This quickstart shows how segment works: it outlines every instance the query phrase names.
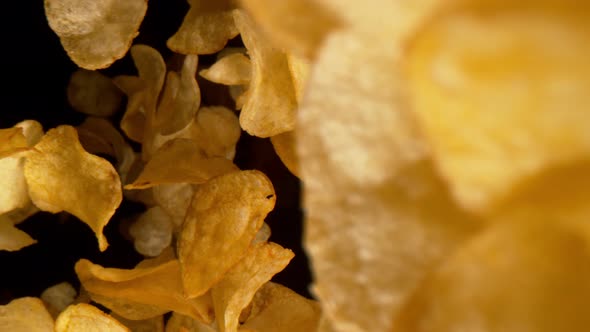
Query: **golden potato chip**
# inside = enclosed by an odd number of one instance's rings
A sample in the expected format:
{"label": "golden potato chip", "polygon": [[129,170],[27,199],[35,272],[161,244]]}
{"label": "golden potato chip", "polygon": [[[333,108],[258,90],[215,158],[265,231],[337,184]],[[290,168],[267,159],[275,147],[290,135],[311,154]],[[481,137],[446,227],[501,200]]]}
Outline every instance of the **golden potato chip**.
{"label": "golden potato chip", "polygon": [[295,113],[296,105],[295,94],[286,56],[282,51],[270,45],[268,41],[262,36],[253,20],[243,10],[234,10],[234,18],[250,57],[252,65],[251,81],[247,98],[240,114],[240,126],[251,135],[262,137],[270,137],[294,129],[295,123]]}
{"label": "golden potato chip", "polygon": [[235,25],[231,11],[235,6],[232,0],[219,0],[215,1],[199,0],[188,0],[190,8],[180,28],[167,42],[167,46],[175,52],[183,54],[211,54],[220,51],[226,44],[228,40],[238,35],[238,31]]}
{"label": "golden potato chip", "polygon": [[268,241],[271,235],[271,230],[267,223],[264,222],[261,227],[256,234],[255,238],[253,239],[252,244],[254,244]]}
{"label": "golden potato chip", "polygon": [[229,92],[231,96],[235,103],[235,109],[237,110],[241,110],[247,99],[248,95],[248,86],[246,85],[237,85],[233,86],[233,85],[228,87]]}
{"label": "golden potato chip", "polygon": [[179,229],[183,222],[194,193],[193,185],[185,183],[177,183],[173,184],[163,184],[152,187],[153,191],[154,199],[157,205],[163,209],[167,214],[171,216],[173,224],[175,229]]}
{"label": "golden potato chip", "polygon": [[210,287],[221,279],[226,272],[242,258],[261,227],[267,214],[273,209],[276,199],[273,186],[269,179],[262,173],[258,171],[239,171],[230,173],[211,179],[199,187],[195,193],[185,219],[178,241],[178,254],[182,272],[182,277],[185,293],[189,297],[195,297],[205,293]]}
{"label": "golden potato chip", "polygon": [[[548,219],[532,219],[514,223],[501,223],[493,226],[464,244],[427,278],[397,318],[394,330],[399,332],[448,331],[521,331],[525,332],[582,331],[590,324],[589,308],[590,288],[590,263],[588,251],[588,235]],[[589,229],[584,221],[584,228]]]}
{"label": "golden potato chip", "polygon": [[308,61],[302,58],[289,53],[287,53],[287,59],[289,68],[295,91],[296,100],[297,100],[299,104],[302,100],[304,92],[311,70],[311,63]]}
{"label": "golden potato chip", "polygon": [[96,69],[105,68],[115,61],[123,57],[131,45],[133,39],[136,35],[147,9],[147,0],[116,1],[70,0],[45,0],[44,3],[46,16],[50,27],[59,37],[62,45],[73,62],[84,69]]}
{"label": "golden potato chip", "polygon": [[18,152],[26,151],[28,146],[23,131],[23,129],[15,126],[16,127],[4,129],[0,129],[0,158],[6,157]]}
{"label": "golden potato chip", "polygon": [[257,23],[272,40],[275,45],[303,57],[310,59],[314,57],[324,38],[330,31],[339,27],[339,19],[332,13],[322,6],[321,1],[313,0],[288,0],[284,1],[262,0],[241,0],[240,2]]}
{"label": "golden potato chip", "polygon": [[130,331],[135,332],[164,332],[164,318],[162,315],[148,319],[142,320],[131,320],[115,314],[112,314],[112,318],[113,317],[122,324],[127,327]]}
{"label": "golden potato chip", "polygon": [[49,131],[26,157],[24,172],[31,200],[41,210],[54,213],[65,211],[77,217],[91,228],[97,236],[100,250],[104,251],[108,245],[107,241],[102,232],[103,228],[107,224],[122,200],[121,185],[119,178],[115,170],[109,162],[101,158],[88,153],[83,149],[78,140],[76,130],[70,126],[60,126]]}
{"label": "golden potato chip", "polygon": [[169,246],[172,240],[173,224],[172,217],[165,212],[161,207],[156,206],[150,208],[145,212],[139,216],[137,220],[130,227],[129,231],[134,240],[134,246],[137,252],[145,256],[155,257],[161,254],[163,250]]}
{"label": "golden potato chip", "polygon": [[252,308],[251,313],[246,322],[242,325],[240,330],[247,328],[251,329],[257,332],[270,332],[279,331],[283,332],[310,331],[317,331],[321,310],[318,302],[307,299],[287,288],[279,284],[268,282],[257,291],[252,300]]}
{"label": "golden potato chip", "polygon": [[102,267],[83,259],[77,262],[75,268],[79,279],[84,288],[88,291],[92,299],[128,319],[135,320],[148,319],[170,311],[175,311],[205,322],[211,322],[211,300],[209,294],[193,299],[188,299],[183,296],[183,289],[180,274],[180,263],[164,250],[165,259],[157,258],[150,260],[145,260],[133,269],[129,270]]}
{"label": "golden potato chip", "polygon": [[196,121],[196,126],[194,135],[194,139],[198,141],[199,145],[209,157],[224,157],[232,161],[235,154],[236,145],[241,135],[241,131],[238,119],[234,112],[222,106],[202,107],[197,114]]}
{"label": "golden potato chip", "polygon": [[220,332],[236,332],[239,324],[239,317],[242,310],[249,304],[257,290],[277,273],[285,268],[294,255],[292,251],[282,248],[279,244],[265,242],[256,244],[251,247],[243,258],[224,275],[223,279],[213,286],[211,294],[213,300],[218,328]]}
{"label": "golden potato chip", "polygon": [[51,332],[54,328],[54,323],[53,319],[45,307],[40,299],[31,297],[23,297],[12,301],[6,305],[0,306],[0,330],[4,331],[19,332]]}
{"label": "golden potato chip", "polygon": [[207,158],[194,140],[178,138],[164,144],[153,156],[137,179],[131,184],[125,186],[125,189],[142,189],[161,184],[180,183],[188,183],[197,184],[202,183],[213,177],[237,170],[239,169],[228,159],[217,157]]}
{"label": "golden potato chip", "polygon": [[208,69],[204,69],[199,72],[199,75],[210,81],[221,84],[228,85],[238,85],[249,84],[251,77],[251,63],[248,57],[241,53],[233,53],[221,58]]}
{"label": "golden potato chip", "polygon": [[213,323],[210,324],[206,324],[187,316],[174,312],[166,324],[166,328],[165,332],[213,332],[217,331]]}
{"label": "golden potato chip", "polygon": [[476,2],[467,2],[460,9],[438,17],[427,24],[414,40],[408,54],[408,68],[413,96],[414,109],[424,132],[429,140],[438,166],[461,204],[472,211],[493,210],[492,205],[516,186],[544,169],[588,159],[590,151],[586,113],[578,110],[584,107],[590,88],[590,66],[584,54],[590,51],[590,35],[586,32],[589,26],[587,10],[582,10],[575,4],[542,1],[510,4],[489,8]]}
{"label": "golden potato chip", "polygon": [[57,317],[64,309],[75,302],[77,296],[77,292],[70,283],[66,282],[62,282],[46,289],[42,292],[40,297],[53,317]]}
{"label": "golden potato chip", "polygon": [[299,176],[299,172],[298,157],[296,151],[296,135],[295,131],[290,131],[271,137],[270,139],[275,151],[283,163],[289,170],[293,175]]}
{"label": "golden potato chip", "polygon": [[[12,220],[12,216],[15,212],[9,212],[4,214],[0,215],[0,250],[13,251],[17,251],[25,247],[36,243],[38,241],[35,240],[26,233],[15,227],[16,221]],[[20,211],[18,210],[12,210],[15,211]]]}
{"label": "golden potato chip", "polygon": [[121,104],[122,98],[122,93],[114,84],[111,79],[96,71],[92,71],[83,69],[79,69],[71,75],[67,90],[67,96],[69,104],[78,112],[100,117],[107,117],[112,115],[117,111]]}
{"label": "golden potato chip", "polygon": [[66,308],[57,318],[55,324],[55,332],[77,332],[81,331],[98,332],[127,332],[131,331],[115,319],[94,306],[88,304],[80,303],[81,304],[72,305]]}

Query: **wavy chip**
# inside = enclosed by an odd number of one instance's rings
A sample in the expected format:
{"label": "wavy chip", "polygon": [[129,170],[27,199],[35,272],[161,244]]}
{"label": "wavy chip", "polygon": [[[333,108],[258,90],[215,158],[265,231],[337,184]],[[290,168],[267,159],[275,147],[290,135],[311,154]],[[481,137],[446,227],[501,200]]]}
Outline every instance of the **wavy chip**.
{"label": "wavy chip", "polygon": [[194,190],[193,185],[185,183],[177,183],[173,184],[163,184],[152,187],[155,203],[164,210],[167,214],[171,216],[173,224],[175,230],[180,228],[184,220],[188,208],[194,194]]}
{"label": "wavy chip", "polygon": [[96,69],[105,68],[125,55],[135,37],[147,9],[147,0],[112,1],[76,0],[45,0],[44,3],[46,16],[50,27],[59,37],[62,45],[72,60],[79,66],[86,69]]}
{"label": "wavy chip", "polygon": [[107,117],[113,115],[119,108],[121,104],[123,94],[114,84],[111,79],[96,71],[92,71],[83,69],[79,69],[71,75],[67,90],[67,97],[69,103],[76,111],[90,115],[101,117]]}
{"label": "wavy chip", "polygon": [[95,233],[99,243],[100,251],[107,249],[108,243],[102,232],[122,200],[121,184],[117,172],[108,161],[88,153],[84,150],[79,142],[76,130],[70,126],[60,126],[50,130],[27,156],[24,167],[24,172],[31,199],[36,206],[41,210],[53,213],[65,211],[77,217],[91,228]]}
{"label": "wavy chip", "polygon": [[219,0],[215,1],[201,0],[188,0],[190,8],[180,28],[167,42],[167,46],[172,50],[178,53],[185,54],[211,54],[220,51],[226,44],[228,40],[238,35],[238,31],[234,22],[231,11],[235,6],[232,0]]}
{"label": "wavy chip", "polygon": [[250,83],[252,66],[249,58],[242,53],[234,53],[223,57],[216,61],[210,68],[201,70],[199,75],[212,82],[225,85],[241,85]]}
{"label": "wavy chip", "polygon": [[178,241],[178,254],[182,270],[182,277],[185,293],[189,297],[195,297],[205,293],[214,284],[220,280],[227,271],[246,255],[247,250],[262,225],[267,214],[273,209],[276,199],[272,183],[264,174],[258,171],[239,171],[223,175],[212,179],[200,186],[194,196],[186,216]]}
{"label": "wavy chip", "polygon": [[183,183],[199,184],[205,182],[211,178],[217,176],[234,171],[239,170],[231,161],[225,158],[215,157],[208,158],[199,147],[196,141],[182,138],[178,138],[164,144],[153,156],[137,179],[131,184],[125,186],[125,189],[142,189],[152,187],[160,184]]}
{"label": "wavy chip", "polygon": [[294,256],[293,252],[274,243],[264,242],[253,245],[242,259],[224,275],[223,279],[213,286],[211,294],[213,301],[218,328],[220,332],[236,332],[239,324],[239,316],[243,309],[250,303],[256,292],[261,286],[273,277],[277,273],[283,270]]}
{"label": "wavy chip", "polygon": [[14,300],[7,304],[0,307],[0,328],[2,331],[21,332],[50,332],[54,330],[54,322],[51,316],[40,299],[31,297],[22,297]]}
{"label": "wavy chip", "polygon": [[66,308],[57,318],[55,324],[55,332],[77,332],[81,331],[112,332],[127,332],[131,331],[111,316],[103,312],[99,309],[91,305],[83,303],[72,305]]}
{"label": "wavy chip", "polygon": [[270,44],[259,31],[254,21],[242,10],[234,10],[234,17],[244,43],[250,56],[252,65],[251,82],[248,89],[247,97],[240,114],[240,126],[251,135],[262,137],[270,137],[294,129],[296,102],[294,89],[286,55],[281,51]]}
{"label": "wavy chip", "polygon": [[296,136],[297,136],[295,131],[290,131],[271,137],[270,139],[275,151],[283,163],[292,174],[299,176],[299,163],[296,148]]}

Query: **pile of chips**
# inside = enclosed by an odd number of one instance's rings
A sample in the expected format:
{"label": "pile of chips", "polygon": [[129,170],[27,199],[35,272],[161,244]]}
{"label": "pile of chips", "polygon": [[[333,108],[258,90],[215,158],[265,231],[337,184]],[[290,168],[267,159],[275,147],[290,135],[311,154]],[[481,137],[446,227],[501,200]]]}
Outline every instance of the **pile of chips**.
{"label": "pile of chips", "polygon": [[[80,68],[72,77],[66,94],[72,107],[89,116],[79,127],[61,126],[44,131],[39,123],[31,119],[0,131],[0,250],[16,251],[36,241],[15,226],[38,211],[71,213],[94,230],[101,252],[109,246],[103,230],[124,198],[144,204],[147,210],[130,221],[129,232],[136,250],[146,258],[132,269],[112,268],[81,259],[74,266],[82,288],[63,283],[49,288],[38,298],[19,298],[0,308],[0,329],[10,331],[215,331],[226,332],[317,331],[321,332],[586,331],[590,325],[590,204],[590,167],[590,114],[582,109],[590,95],[590,6],[574,0],[421,0],[413,1],[391,0],[193,0],[180,28],[166,43],[175,54],[168,60],[150,45],[132,44],[147,9],[147,0],[44,0],[47,20],[69,56]],[[294,253],[269,240],[270,228],[263,222],[277,201],[273,185],[260,170],[240,170],[233,161],[241,131],[270,140],[284,165],[304,182],[305,244],[312,261],[315,302],[269,280],[288,265]],[[234,110],[220,105],[202,105],[197,75],[233,98]],[[129,51],[138,74],[107,77],[95,69],[106,68]],[[199,56],[213,54],[217,60],[206,68],[199,64]],[[124,99],[127,103],[119,124],[111,120]],[[226,47],[227,41],[240,35],[244,47]],[[98,155],[112,156],[112,164]]]}

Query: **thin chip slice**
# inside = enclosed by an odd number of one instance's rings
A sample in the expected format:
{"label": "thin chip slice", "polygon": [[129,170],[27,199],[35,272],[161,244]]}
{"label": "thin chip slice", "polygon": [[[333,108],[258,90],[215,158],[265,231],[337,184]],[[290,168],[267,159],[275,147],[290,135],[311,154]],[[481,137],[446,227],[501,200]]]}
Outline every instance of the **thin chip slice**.
{"label": "thin chip slice", "polygon": [[200,109],[197,115],[194,137],[198,142],[200,147],[203,149],[207,156],[214,157],[223,157],[232,160],[235,154],[236,145],[241,135],[241,131],[238,119],[234,112],[222,106],[212,106],[210,107],[204,107]]}
{"label": "thin chip slice", "polygon": [[228,40],[238,35],[238,31],[235,25],[231,11],[235,6],[232,0],[219,0],[215,1],[199,0],[188,0],[190,8],[180,28],[167,42],[167,46],[172,50],[178,53],[185,54],[211,54],[220,51],[226,44]]}
{"label": "thin chip slice", "polygon": [[168,142],[161,147],[147,164],[142,172],[136,180],[131,184],[125,186],[125,189],[142,189],[152,187],[159,184],[182,183],[187,183],[196,184],[203,183],[213,177],[237,170],[239,169],[229,160],[225,158],[215,157],[210,158],[206,157],[195,141],[189,139],[179,138]]}
{"label": "thin chip slice", "polygon": [[115,314],[111,314],[115,319],[128,328],[131,332],[164,332],[164,319],[163,315],[157,316],[149,319],[141,320],[131,320]]}
{"label": "thin chip slice", "polygon": [[16,299],[6,305],[0,306],[0,331],[21,332],[51,332],[54,328],[54,323],[53,319],[45,307],[40,299],[31,297],[26,297],[22,298]]}
{"label": "thin chip slice", "polygon": [[221,281],[212,288],[212,295],[219,332],[236,332],[239,324],[239,316],[243,309],[250,303],[256,292],[261,286],[273,277],[277,273],[283,270],[294,256],[293,252],[274,243],[264,242],[266,243],[259,243],[251,247],[244,258],[228,271]]}
{"label": "thin chip slice", "polygon": [[69,282],[63,282],[52,286],[46,289],[42,292],[40,297],[47,307],[48,311],[52,314],[53,317],[57,317],[62,311],[75,302],[77,296],[77,292]]}
{"label": "thin chip slice", "polygon": [[179,183],[177,184],[163,184],[152,187],[153,191],[154,199],[157,205],[163,209],[167,214],[171,216],[174,227],[175,230],[179,230],[185,218],[186,213],[194,194],[193,185],[185,183]]}
{"label": "thin chip slice", "polygon": [[212,82],[227,85],[236,85],[249,84],[251,77],[251,63],[248,57],[241,53],[233,53],[221,58],[208,69],[204,69],[199,72],[199,75]]}
{"label": "thin chip slice", "polygon": [[150,208],[142,214],[139,217],[131,226],[129,231],[134,240],[134,246],[137,252],[145,256],[154,257],[160,255],[164,249],[170,245],[172,240],[173,226],[172,217],[165,212],[161,207],[157,206]]}
{"label": "thin chip slice", "polygon": [[243,129],[252,135],[260,137],[270,137],[294,129],[296,102],[294,88],[285,53],[274,47],[268,42],[260,32],[254,21],[242,10],[234,10],[234,17],[244,43],[249,53],[252,64],[251,82],[249,87],[248,96],[240,114],[240,123]]}
{"label": "thin chip slice", "polygon": [[17,251],[23,248],[38,242],[26,233],[15,227],[14,223],[10,221],[4,220],[3,216],[0,216],[0,251],[4,250],[9,251]]}
{"label": "thin chip slice", "polygon": [[27,146],[26,139],[23,132],[23,129],[16,126],[12,128],[0,129],[0,158],[12,155],[12,154],[27,150]]}
{"label": "thin chip slice", "polygon": [[296,151],[296,143],[295,141],[297,136],[295,131],[290,131],[271,137],[270,139],[275,151],[283,163],[289,170],[293,175],[299,176],[299,166],[298,157]]}
{"label": "thin chip slice", "polygon": [[82,331],[95,332],[127,332],[131,331],[115,319],[94,306],[88,304],[80,303],[81,304],[72,305],[66,308],[57,318],[55,324],[55,332],[78,332]]}
{"label": "thin chip slice", "polygon": [[69,212],[87,224],[96,233],[100,250],[104,251],[108,245],[107,241],[102,232],[122,200],[121,184],[117,173],[109,162],[86,152],[79,143],[76,131],[72,126],[60,126],[49,131],[27,156],[24,168],[24,172],[32,202],[41,210],[55,213],[63,211]]}
{"label": "thin chip slice", "polygon": [[226,272],[242,258],[261,227],[267,214],[273,209],[276,199],[272,183],[264,174],[258,171],[240,171],[223,175],[212,179],[200,186],[194,196],[186,217],[178,242],[178,254],[182,270],[182,277],[185,293],[189,297],[195,297],[205,293],[210,287],[221,279]]}
{"label": "thin chip slice", "polygon": [[95,69],[106,68],[116,60],[123,57],[131,45],[133,39],[136,35],[147,9],[147,0],[114,1],[74,0],[45,0],[45,13],[50,27],[59,37],[62,45],[72,60],[79,66],[86,69]]}
{"label": "thin chip slice", "polygon": [[80,69],[72,74],[67,89],[67,95],[69,104],[77,111],[86,114],[101,117],[107,117],[112,115],[119,109],[122,99],[122,93],[114,84],[111,79],[96,71]]}
{"label": "thin chip slice", "polygon": [[206,324],[187,316],[174,312],[166,324],[166,328],[165,332],[215,332],[216,330],[214,324]]}

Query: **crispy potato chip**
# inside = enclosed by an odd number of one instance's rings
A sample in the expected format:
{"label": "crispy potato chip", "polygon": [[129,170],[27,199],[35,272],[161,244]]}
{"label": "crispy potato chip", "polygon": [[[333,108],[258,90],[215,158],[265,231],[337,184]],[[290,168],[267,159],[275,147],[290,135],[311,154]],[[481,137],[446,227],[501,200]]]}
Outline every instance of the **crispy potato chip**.
{"label": "crispy potato chip", "polygon": [[180,183],[188,183],[197,184],[202,183],[213,177],[237,170],[239,169],[228,159],[217,157],[207,158],[194,140],[178,138],[164,144],[153,156],[137,179],[131,184],[125,186],[125,189],[142,189],[161,184]]}
{"label": "crispy potato chip", "polygon": [[119,108],[121,104],[123,94],[114,84],[111,79],[96,71],[92,71],[83,69],[79,69],[71,75],[67,90],[68,102],[76,111],[87,114],[100,117],[107,117],[113,115]]}
{"label": "crispy potato chip", "polygon": [[172,240],[173,224],[172,218],[159,206],[156,206],[149,209],[141,215],[139,217],[131,226],[129,231],[134,240],[134,246],[137,252],[145,256],[155,257],[161,254],[164,249],[170,245]]}
{"label": "crispy potato chip", "polygon": [[88,153],[83,149],[78,140],[76,130],[70,126],[60,126],[49,131],[27,156],[24,168],[24,172],[31,199],[39,209],[54,213],[65,211],[77,217],[91,228],[97,236],[100,250],[104,251],[108,245],[107,241],[102,232],[103,228],[107,224],[122,200],[121,185],[118,175],[110,163],[103,159]]}
{"label": "crispy potato chip", "polygon": [[189,297],[195,297],[205,293],[210,287],[221,279],[226,272],[242,258],[261,227],[267,214],[273,209],[276,199],[272,183],[264,174],[258,171],[239,171],[226,174],[212,179],[200,186],[195,193],[190,206],[178,240],[178,255],[182,270],[182,277],[185,293]]}
{"label": "crispy potato chip", "polygon": [[311,70],[311,63],[304,59],[296,56],[292,54],[288,53],[287,58],[289,68],[295,91],[295,94],[297,102],[300,103],[302,100],[305,88],[307,84]]}
{"label": "crispy potato chip", "polygon": [[96,332],[130,332],[127,328],[115,319],[94,306],[88,304],[80,303],[81,304],[71,305],[58,316],[55,323],[55,332],[77,332],[81,331]]}
{"label": "crispy potato chip", "polygon": [[281,160],[291,173],[299,177],[299,166],[298,157],[296,153],[296,135],[295,131],[290,131],[271,137],[270,139],[275,151]]}
{"label": "crispy potato chip", "polygon": [[53,331],[54,327],[53,319],[45,307],[40,299],[31,297],[23,297],[12,301],[6,305],[0,306],[0,331],[21,332],[49,332]]}
{"label": "crispy potato chip", "polygon": [[164,318],[162,315],[148,319],[142,320],[130,320],[116,314],[112,314],[113,317],[122,324],[127,327],[130,331],[135,332],[164,332]]}
{"label": "crispy potato chip", "polygon": [[125,55],[137,33],[147,9],[147,0],[116,1],[70,0],[44,0],[45,12],[50,27],[59,37],[62,45],[72,60],[79,66],[86,69],[96,69],[105,68]]}
{"label": "crispy potato chip", "polygon": [[175,229],[179,229],[183,222],[194,193],[193,185],[185,183],[177,183],[175,184],[163,184],[152,187],[155,201],[159,207],[161,207],[167,214],[171,216],[173,224]]}
{"label": "crispy potato chip", "polygon": [[270,137],[294,129],[295,123],[295,113],[296,105],[295,94],[286,56],[281,50],[272,47],[269,43],[261,34],[252,19],[243,10],[234,10],[234,18],[250,57],[253,66],[250,86],[247,99],[241,111],[240,118],[240,123],[243,129],[252,135],[262,137]]}
{"label": "crispy potato chip", "polygon": [[208,69],[204,69],[199,72],[199,75],[208,80],[217,83],[227,85],[241,85],[250,83],[251,75],[251,63],[248,57],[241,53],[233,53],[221,58]]}
{"label": "crispy potato chip", "polygon": [[308,59],[314,58],[324,38],[330,31],[339,27],[340,23],[338,17],[329,11],[316,0],[286,0],[282,1],[264,0],[241,0],[240,2],[257,23],[272,40],[275,45],[281,48],[289,51]]}
{"label": "crispy potato chip", "polygon": [[89,293],[92,299],[112,310],[119,315],[132,320],[148,319],[170,311],[175,311],[205,322],[212,322],[211,301],[209,294],[193,299],[186,299],[183,295],[183,289],[180,274],[180,266],[178,260],[169,258],[169,254],[164,251],[165,259],[157,258],[153,260],[146,260],[139,264],[136,268],[129,270],[102,267],[83,259],[77,262],[75,268],[79,279],[83,286]]}
{"label": "crispy potato chip", "polygon": [[53,317],[57,317],[64,309],[75,302],[77,296],[77,292],[69,282],[63,282],[56,285],[50,287],[46,289],[42,292],[40,297]]}
{"label": "crispy potato chip", "polygon": [[253,239],[252,244],[254,244],[268,241],[271,235],[271,230],[267,223],[264,222],[261,227],[256,234],[255,238]]}
{"label": "crispy potato chip", "polygon": [[0,129],[0,159],[22,151],[26,151],[28,146],[23,131],[23,129],[15,126],[16,127],[4,129]]}
{"label": "crispy potato chip", "polygon": [[252,308],[251,313],[246,322],[242,325],[240,330],[247,328],[251,329],[257,332],[272,332],[277,331],[286,332],[309,331],[317,331],[321,310],[318,302],[307,299],[287,288],[279,284],[271,282],[267,282],[257,292],[252,300]]}
{"label": "crispy potato chip", "polygon": [[213,299],[216,319],[218,323],[218,328],[220,332],[236,332],[239,324],[239,317],[242,310],[248,305],[259,288],[276,274],[285,268],[294,255],[292,251],[282,248],[279,244],[265,242],[256,244],[249,249],[245,257],[229,270],[222,280],[213,286],[211,294]]}
{"label": "crispy potato chip", "polygon": [[238,119],[234,112],[222,106],[202,107],[198,113],[194,137],[198,142],[200,147],[203,149],[207,156],[214,157],[224,157],[232,161],[235,154],[236,145],[241,135],[241,131]]}
{"label": "crispy potato chip", "polygon": [[210,324],[206,324],[187,316],[174,312],[166,324],[166,328],[165,332],[213,332],[217,331],[215,327],[214,323]]}
{"label": "crispy potato chip", "polygon": [[235,25],[231,11],[235,6],[232,0],[219,0],[215,1],[199,0],[188,0],[190,8],[180,28],[167,42],[167,46],[175,52],[183,54],[211,54],[220,51],[226,44],[228,40],[238,35],[238,31]]}
{"label": "crispy potato chip", "polygon": [[15,227],[13,222],[5,220],[4,216],[0,216],[0,250],[13,251],[17,251],[23,248],[38,242],[26,233]]}

